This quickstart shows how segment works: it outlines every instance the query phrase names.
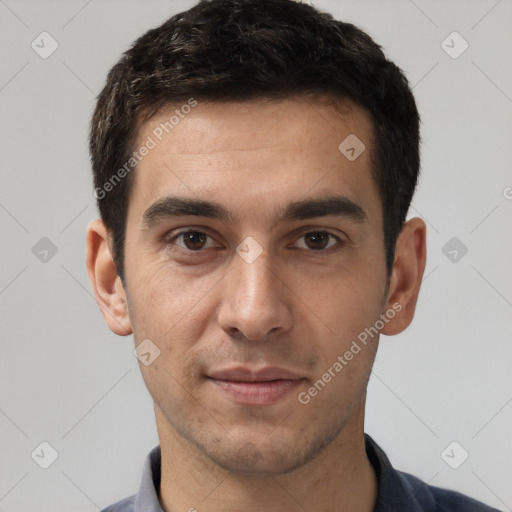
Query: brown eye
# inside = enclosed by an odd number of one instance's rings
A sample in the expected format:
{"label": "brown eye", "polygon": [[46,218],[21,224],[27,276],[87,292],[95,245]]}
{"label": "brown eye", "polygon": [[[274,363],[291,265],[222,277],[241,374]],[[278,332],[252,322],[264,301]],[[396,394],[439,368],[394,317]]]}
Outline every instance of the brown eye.
{"label": "brown eye", "polygon": [[331,248],[333,246],[337,243],[342,244],[342,240],[338,237],[331,233],[326,231],[312,231],[314,232],[309,232],[303,235],[299,240],[304,240],[304,244],[299,248],[309,249],[315,251],[320,251]]}
{"label": "brown eye", "polygon": [[196,231],[187,231],[178,234],[174,237],[172,241],[178,240],[182,239],[182,243],[177,243],[177,245],[185,249],[192,251],[198,251],[205,248],[205,244],[210,237],[206,234],[202,232]]}

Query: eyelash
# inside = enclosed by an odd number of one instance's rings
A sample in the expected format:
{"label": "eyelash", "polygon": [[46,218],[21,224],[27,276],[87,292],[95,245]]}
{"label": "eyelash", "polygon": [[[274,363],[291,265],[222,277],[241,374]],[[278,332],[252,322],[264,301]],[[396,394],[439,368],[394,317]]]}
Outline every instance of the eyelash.
{"label": "eyelash", "polygon": [[[346,242],[342,238],[327,230],[317,229],[304,232],[298,239],[299,240],[305,237],[306,235],[324,233],[335,239],[337,243],[324,249],[318,249],[318,250],[303,248],[297,248],[312,253],[322,253],[327,254],[344,246]],[[202,231],[189,228],[174,234],[172,237],[166,239],[166,245],[173,245],[176,241],[178,239],[184,235],[190,233],[194,233],[204,235],[212,240],[214,238]],[[183,246],[178,246],[183,250],[191,254],[197,253],[198,255],[208,249],[208,247],[200,249],[194,251]]]}

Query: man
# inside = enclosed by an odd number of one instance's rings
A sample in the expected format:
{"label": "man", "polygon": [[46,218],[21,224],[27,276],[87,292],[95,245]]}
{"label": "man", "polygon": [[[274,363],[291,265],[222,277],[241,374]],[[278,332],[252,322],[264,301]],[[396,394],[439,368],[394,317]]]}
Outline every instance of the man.
{"label": "man", "polygon": [[133,333],[143,379],[153,399],[160,443],[147,457],[138,494],[108,507],[105,511],[363,511],[484,511],[493,509],[457,493],[429,486],[412,476],[393,469],[385,454],[363,430],[366,390],[380,335],[400,334],[412,321],[426,260],[426,225],[419,217],[405,221],[419,174],[419,115],[405,77],[365,32],[292,0],[206,0],[143,35],[111,70],[92,119],[90,144],[96,196],[102,218],[89,225],[87,266],[94,292],[109,328],[122,337]]}

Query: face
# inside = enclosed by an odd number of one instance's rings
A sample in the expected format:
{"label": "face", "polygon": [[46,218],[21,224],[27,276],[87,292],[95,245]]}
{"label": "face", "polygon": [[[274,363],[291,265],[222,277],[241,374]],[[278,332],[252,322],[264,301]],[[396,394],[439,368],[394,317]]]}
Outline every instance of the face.
{"label": "face", "polygon": [[[383,224],[379,194],[370,172],[371,122],[364,110],[346,102],[343,113],[319,102],[290,99],[280,102],[200,103],[159,141],[155,135],[175,110],[163,111],[140,129],[138,147],[151,137],[157,144],[136,167],[127,217],[125,256],[125,289],[129,319],[136,345],[149,338],[161,353],[150,365],[139,364],[143,377],[155,404],[159,430],[185,438],[196,450],[221,467],[244,474],[279,474],[298,468],[316,456],[352,424],[362,426],[365,391],[377,347],[377,336],[363,345],[357,337],[376,323],[387,308]],[[367,147],[355,160],[349,160],[337,147],[352,133]]]}

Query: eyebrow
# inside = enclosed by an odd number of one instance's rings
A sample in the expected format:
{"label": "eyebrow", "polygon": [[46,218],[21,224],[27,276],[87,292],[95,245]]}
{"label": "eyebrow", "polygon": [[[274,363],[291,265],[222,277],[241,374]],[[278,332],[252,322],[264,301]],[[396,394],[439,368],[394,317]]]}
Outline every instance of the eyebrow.
{"label": "eyebrow", "polygon": [[[236,222],[236,216],[220,204],[215,202],[175,196],[166,196],[156,201],[144,212],[142,222],[142,229],[150,229],[161,221],[187,216],[202,217],[219,220],[227,224],[232,224]],[[316,217],[331,216],[343,217],[358,223],[368,223],[368,218],[363,208],[345,196],[336,195],[315,199],[296,201],[288,203],[285,207],[274,212],[274,223],[280,223],[297,220],[303,220]]]}

